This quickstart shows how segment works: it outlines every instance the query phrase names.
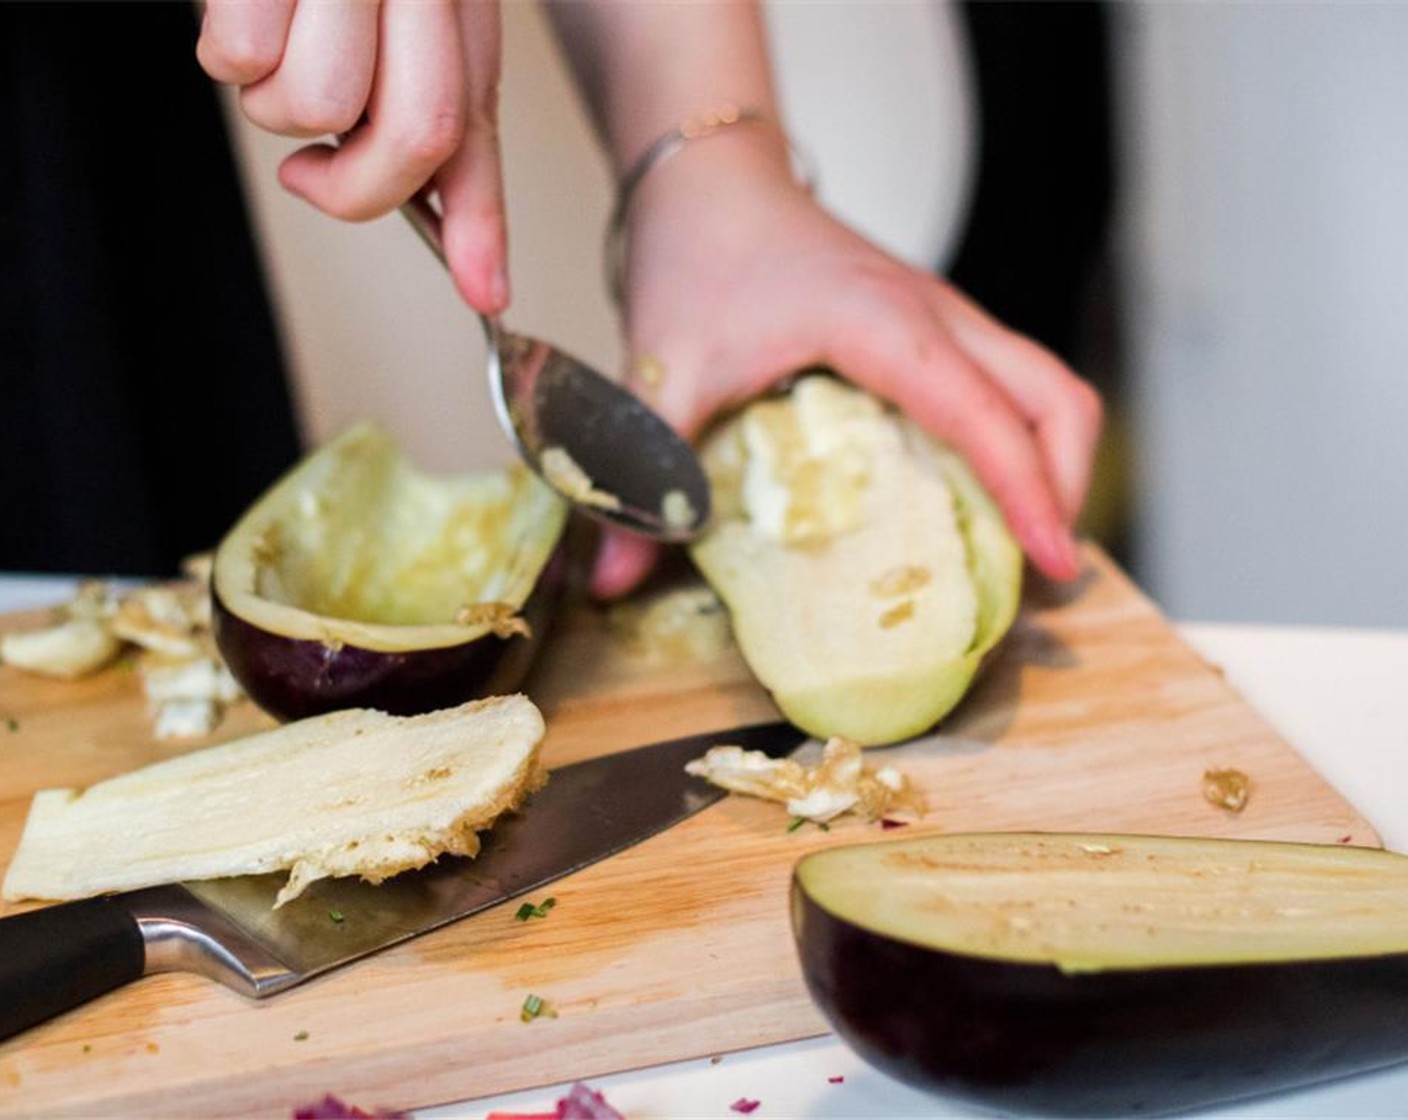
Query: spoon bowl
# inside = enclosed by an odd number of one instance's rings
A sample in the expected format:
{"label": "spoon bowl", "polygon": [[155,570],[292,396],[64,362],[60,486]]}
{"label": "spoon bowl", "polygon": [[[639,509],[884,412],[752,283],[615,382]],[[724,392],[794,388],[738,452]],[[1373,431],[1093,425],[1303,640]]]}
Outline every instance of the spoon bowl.
{"label": "spoon bowl", "polygon": [[[636,396],[576,358],[543,341],[507,330],[497,318],[479,315],[486,336],[488,381],[497,419],[524,461],[562,496],[593,518],[663,542],[689,542],[703,530],[711,512],[708,480],[693,450],[666,422]],[[400,210],[442,264],[446,264],[439,215],[424,194],[416,194]]]}

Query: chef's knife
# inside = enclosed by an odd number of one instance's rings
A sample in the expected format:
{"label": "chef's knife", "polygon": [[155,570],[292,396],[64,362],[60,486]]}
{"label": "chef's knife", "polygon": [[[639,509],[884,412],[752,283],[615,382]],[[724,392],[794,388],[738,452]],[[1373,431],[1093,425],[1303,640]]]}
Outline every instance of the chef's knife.
{"label": "chef's knife", "polygon": [[206,975],[253,999],[270,996],[373,952],[519,896],[623,850],[687,818],[724,797],[726,792],[684,772],[684,765],[714,745],[731,744],[781,757],[803,742],[805,734],[783,722],[692,735],[558,768],[518,813],[504,816],[483,837],[483,848],[475,859],[448,859],[373,886],[356,879],[323,879],[278,911],[272,903],[286,876],[278,874],[172,884],[48,907],[0,920],[0,1038],[7,1037],[140,977],[160,972],[185,971]]}

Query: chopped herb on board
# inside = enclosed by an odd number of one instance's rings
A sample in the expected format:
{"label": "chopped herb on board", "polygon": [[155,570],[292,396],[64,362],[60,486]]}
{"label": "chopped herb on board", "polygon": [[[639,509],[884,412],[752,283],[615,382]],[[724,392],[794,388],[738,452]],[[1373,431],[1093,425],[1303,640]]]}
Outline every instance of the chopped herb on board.
{"label": "chopped herb on board", "polygon": [[525,922],[533,918],[545,918],[550,910],[556,905],[556,897],[548,897],[540,904],[536,905],[530,902],[523,903],[516,912],[515,917],[518,921]]}
{"label": "chopped herb on board", "polygon": [[538,1018],[557,1018],[557,1012],[549,1006],[543,998],[535,994],[529,994],[524,1000],[520,1013],[521,1022],[528,1023]]}
{"label": "chopped herb on board", "polygon": [[4,720],[7,730],[11,732],[17,732],[20,728],[20,722],[15,716],[6,716]]}
{"label": "chopped herb on board", "polygon": [[308,1030],[299,1030],[293,1037],[295,1041],[305,1041],[310,1037]]}

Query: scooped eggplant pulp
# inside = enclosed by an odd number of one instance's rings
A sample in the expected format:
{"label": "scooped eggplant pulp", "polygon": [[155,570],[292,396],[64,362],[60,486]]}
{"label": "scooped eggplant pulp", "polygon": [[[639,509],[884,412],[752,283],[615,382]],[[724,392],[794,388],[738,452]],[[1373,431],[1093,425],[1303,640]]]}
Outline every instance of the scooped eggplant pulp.
{"label": "scooped eggplant pulp", "polygon": [[729,609],[738,645],[753,671],[791,721],[821,739],[839,735],[865,745],[891,743],[922,733],[944,717],[966,693],[983,659],[1009,628],[1018,609],[1022,556],[995,506],[960,459],[891,407],[827,374],[802,377],[786,394],[756,401],[712,433],[701,448],[716,510],[710,529],[691,549],[692,558]]}
{"label": "scooped eggplant pulp", "polygon": [[1104,835],[994,833],[932,836],[827,849],[804,857],[795,868],[792,893],[794,931],[809,991],[836,1030],[863,1058],[902,1081],[988,1107],[1028,1114],[1082,1116],[1168,1113],[1303,1085],[1408,1060],[1408,858],[1383,851],[1325,845]]}
{"label": "scooped eggplant pulp", "polygon": [[567,518],[567,504],[522,466],[457,477],[431,476],[409,465],[387,433],[369,424],[354,427],[298,464],[251,507],[217,548],[212,582],[215,638],[233,674],[257,704],[280,719],[294,719],[353,706],[411,715],[515,689],[525,675],[544,627],[558,574],[557,551]]}

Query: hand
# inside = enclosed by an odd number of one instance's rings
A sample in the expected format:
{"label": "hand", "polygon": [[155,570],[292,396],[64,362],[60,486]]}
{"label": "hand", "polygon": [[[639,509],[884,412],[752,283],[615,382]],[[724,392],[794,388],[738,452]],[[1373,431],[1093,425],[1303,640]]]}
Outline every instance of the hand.
{"label": "hand", "polygon": [[[887,255],[823,211],[790,177],[777,139],[751,128],[731,130],[690,146],[650,172],[633,205],[627,268],[628,334],[633,354],[648,354],[665,371],[654,388],[637,377],[632,386],[687,437],[693,438],[716,412],[756,396],[772,383],[805,367],[824,365],[897,405],[963,455],[999,505],[1034,566],[1055,579],[1074,578],[1080,565],[1071,529],[1085,497],[1103,410],[1098,395],[1047,350],[1001,325],[947,283]],[[628,591],[648,570],[654,553],[645,541],[616,533],[605,539],[593,581],[596,592],[607,597]]]}
{"label": "hand", "polygon": [[509,301],[505,223],[496,103],[501,66],[500,10],[492,0],[207,0],[196,55],[211,78],[238,86],[241,109],[252,122],[271,132],[300,139],[351,133],[342,147],[317,142],[292,153],[280,167],[281,184],[328,214],[351,221],[367,220],[390,212],[428,184],[439,194],[447,259],[463,298],[478,311],[500,313]]}

